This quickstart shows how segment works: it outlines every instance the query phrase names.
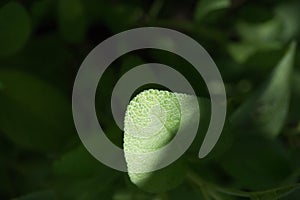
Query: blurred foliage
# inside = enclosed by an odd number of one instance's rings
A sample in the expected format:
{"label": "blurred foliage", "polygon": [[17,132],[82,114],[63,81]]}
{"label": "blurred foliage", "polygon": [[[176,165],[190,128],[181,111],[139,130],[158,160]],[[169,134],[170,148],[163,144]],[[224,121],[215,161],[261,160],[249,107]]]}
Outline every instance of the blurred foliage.
{"label": "blurred foliage", "polygon": [[[99,199],[130,200],[225,199],[275,199],[294,200],[300,198],[299,180],[300,174],[300,50],[295,47],[300,38],[300,2],[296,0],[265,0],[261,1],[239,0],[187,0],[183,2],[167,0],[126,1],[84,0],[1,0],[0,5],[0,185],[0,199],[34,200],[39,199],[51,200],[62,199],[88,200]],[[173,190],[162,194],[151,194],[141,191],[130,182],[126,173],[118,172],[103,165],[89,154],[80,141],[72,121],[71,104],[72,87],[79,66],[90,51],[103,40],[121,31],[144,26],[157,26],[171,28],[182,32],[192,37],[205,47],[218,66],[226,85],[228,100],[228,124],[214,151],[206,158],[199,160],[196,153],[192,150],[185,155],[185,160],[193,172],[187,176],[185,182]],[[136,65],[149,62],[156,62],[170,65],[189,78],[193,86],[200,91],[199,96],[207,96],[207,91],[202,80],[186,61],[171,53],[153,50],[142,50],[124,55],[115,61],[105,73],[105,77],[101,79],[97,94],[97,109],[99,120],[111,140],[118,145],[122,146],[122,132],[114,122],[110,109],[110,97],[114,85],[121,76]]]}

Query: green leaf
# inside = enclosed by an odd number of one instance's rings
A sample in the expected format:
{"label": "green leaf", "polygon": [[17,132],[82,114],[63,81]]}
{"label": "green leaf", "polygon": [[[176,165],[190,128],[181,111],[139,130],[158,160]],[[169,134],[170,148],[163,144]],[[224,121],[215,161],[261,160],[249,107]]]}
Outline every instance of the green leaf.
{"label": "green leaf", "polygon": [[240,63],[244,63],[249,57],[255,53],[257,49],[252,45],[254,44],[244,43],[229,43],[227,47],[229,53],[236,62]]}
{"label": "green leaf", "polygon": [[[270,200],[281,199],[281,198],[286,196],[295,190],[299,188],[300,188],[300,184],[291,184],[293,185],[289,185],[276,188],[268,190],[255,192],[251,192],[237,191],[230,189],[221,188],[217,187],[216,190],[222,193],[234,196],[243,197],[248,197],[252,200]],[[213,186],[211,187],[215,187],[217,186]]]}
{"label": "green leaf", "polygon": [[36,1],[32,2],[30,9],[31,14],[32,18],[32,26],[35,28],[45,21],[49,19],[49,17],[53,17],[56,4],[56,1],[48,0],[39,0],[41,1]]}
{"label": "green leaf", "polygon": [[72,43],[76,43],[80,42],[84,39],[87,29],[87,22],[85,10],[82,4],[81,0],[60,0],[58,4],[58,15],[59,29],[61,34],[66,41]]}
{"label": "green leaf", "polygon": [[51,167],[52,159],[45,159],[45,157],[40,155],[40,153],[31,153],[29,157],[28,151],[21,150],[20,157],[24,157],[28,156],[26,159],[19,159],[10,161],[9,168],[16,177],[18,177],[18,181],[12,180],[14,189],[14,191],[19,191],[20,194],[27,193],[27,192],[36,191],[38,187],[38,189],[47,189],[50,182],[49,176],[51,171]]}
{"label": "green leaf", "polygon": [[254,136],[240,135],[236,140],[232,147],[224,154],[222,158],[219,158],[220,165],[227,175],[229,175],[239,187],[240,187],[252,190],[259,190],[271,188],[276,187],[282,183],[292,172],[291,168],[292,168],[289,162],[287,154],[283,146],[279,143],[268,140],[261,136]]}
{"label": "green leaf", "polygon": [[53,165],[53,174],[56,176],[71,178],[86,178],[91,177],[97,173],[102,175],[103,180],[110,177],[111,176],[115,176],[117,173],[109,168],[100,163],[100,162],[90,155],[83,145],[80,145],[74,149],[62,155],[60,159],[55,161]]}
{"label": "green leaf", "polygon": [[282,30],[281,37],[283,40],[287,41],[296,36],[300,33],[300,23],[299,25],[300,12],[299,14],[300,5],[299,1],[295,0],[294,1],[284,2],[280,4],[276,7],[275,12],[276,16],[282,21],[283,26]]}
{"label": "green leaf", "polygon": [[145,61],[141,58],[137,56],[131,55],[130,55],[126,57],[122,63],[121,67],[120,68],[120,74],[122,75],[132,69],[137,66],[145,63]]}
{"label": "green leaf", "polygon": [[37,192],[33,193],[17,198],[13,199],[16,200],[42,200],[40,199],[47,200],[55,200],[57,199],[55,193],[52,191],[43,191],[41,192]]}
{"label": "green leaf", "polygon": [[147,193],[140,190],[134,189],[136,190],[129,190],[133,188],[131,188],[127,190],[121,190],[116,192],[113,196],[113,200],[164,200],[167,199],[159,196],[159,195]]}
{"label": "green leaf", "polygon": [[227,46],[228,51],[235,61],[239,63],[245,63],[249,58],[257,53],[262,52],[274,51],[280,49],[284,43],[281,39],[282,30],[283,26],[282,22],[276,17],[270,18],[270,20],[258,23],[251,23],[243,21],[239,21],[236,25],[236,29],[237,33],[241,39],[241,42],[235,43],[229,43]]}
{"label": "green leaf", "polygon": [[[200,190],[199,192],[195,191],[191,192],[191,188],[189,188],[188,184],[182,184],[182,185],[171,192],[170,191],[169,198],[169,199],[174,200],[180,200],[185,199],[194,200],[203,199],[200,193]],[[162,200],[164,200],[163,198]]]}
{"label": "green leaf", "polygon": [[53,183],[54,186],[58,192],[60,197],[63,197],[67,199],[85,200],[94,199],[108,199],[111,195],[113,187],[111,187],[112,182],[116,180],[119,177],[120,173],[107,167],[102,164],[97,160],[87,151],[83,145],[80,145],[75,148],[63,154],[59,159],[54,162],[52,167]]}
{"label": "green leaf", "polygon": [[241,187],[253,190],[258,190],[270,188],[280,185],[282,181],[285,181],[287,176],[292,172],[290,163],[288,161],[287,154],[284,150],[283,146],[277,143],[273,143],[261,137],[247,137],[244,135],[237,139],[232,148],[225,154],[223,159],[221,159],[221,164],[222,168],[226,171],[226,174],[230,175],[240,187]]}
{"label": "green leaf", "polygon": [[291,185],[288,185],[275,188],[262,191],[250,192],[243,191],[219,186],[205,181],[200,177],[192,171],[190,171],[187,176],[188,180],[189,180],[194,183],[201,189],[202,193],[207,193],[207,196],[208,195],[206,199],[211,199],[209,196],[213,197],[213,199],[228,199],[225,197],[221,197],[218,195],[223,194],[229,195],[232,197],[240,197],[249,198],[253,200],[271,200],[278,199],[287,195],[293,191],[300,188],[300,183],[295,183]]}
{"label": "green leaf", "polygon": [[[164,168],[153,172],[141,173],[130,173],[134,169],[144,170],[147,165],[155,164],[156,161],[152,159],[153,163],[149,163],[149,161],[141,165],[134,157],[127,153],[144,153],[154,151],[166,145],[175,135],[179,126],[181,117],[179,100],[185,101],[185,96],[181,95],[178,101],[175,94],[166,91],[150,90],[146,90],[136,96],[129,104],[125,115],[124,128],[125,131],[124,136],[124,149],[130,178],[132,182],[145,191],[157,193],[167,190],[172,189],[178,185],[183,181],[185,174],[185,168],[181,159]],[[156,131],[158,125],[165,127]],[[136,131],[140,135],[134,136],[134,135]],[[145,130],[144,132],[144,127],[146,127],[151,126]],[[151,132],[148,133],[147,130]],[[186,97],[188,99],[187,94]]]}
{"label": "green leaf", "polygon": [[290,192],[292,193],[286,194],[288,195],[284,197],[279,200],[294,200],[299,198],[300,194],[300,189],[298,189],[300,188],[296,189],[292,191]]}
{"label": "green leaf", "polygon": [[71,49],[68,49],[66,44],[61,42],[60,37],[55,33],[49,33],[51,34],[42,35],[37,38],[32,39],[30,43],[25,47],[23,51],[15,55],[0,60],[0,66],[6,66],[11,68],[24,69],[29,71],[33,74],[38,74],[46,80],[48,80],[52,83],[60,84],[64,87],[67,87],[66,81],[68,81],[67,77],[70,72],[68,65],[74,57],[71,53]]}
{"label": "green leaf", "polygon": [[24,7],[20,4],[12,1],[3,6],[0,10],[0,56],[7,56],[15,53],[24,47],[30,35],[31,30],[30,19],[28,13]]}
{"label": "green leaf", "polygon": [[[3,141],[0,142],[1,147],[0,150],[1,150],[0,159],[0,175],[1,179],[0,180],[0,184],[2,187],[0,188],[0,192],[2,196],[11,196],[13,193],[14,188],[13,187],[11,178],[9,174],[10,169],[9,168],[8,164],[8,160],[6,157],[5,153],[4,153],[8,148]],[[2,136],[0,139],[3,140]],[[3,151],[3,156],[2,154]]]}
{"label": "green leaf", "polygon": [[300,184],[295,184],[291,185],[285,186],[278,188],[269,190],[261,192],[254,192],[250,193],[250,196],[251,200],[271,200],[278,199],[287,195],[293,191],[294,190],[300,188]]}
{"label": "green leaf", "polygon": [[252,56],[258,53],[265,52],[280,50],[286,41],[292,38],[287,38],[283,39],[285,25],[279,16],[274,16],[266,21],[252,23],[244,20],[240,20],[236,23],[235,27],[237,34],[240,38],[240,42],[235,42],[227,44],[227,48],[230,54],[235,60],[236,62],[240,63],[244,63]]}
{"label": "green leaf", "polygon": [[102,9],[103,13],[101,13],[101,19],[106,26],[112,31],[114,32],[118,32],[127,30],[129,28],[137,26],[138,22],[143,16],[143,12],[141,8],[135,5],[126,4],[122,3],[115,4],[111,2],[107,1],[108,2],[103,3],[103,6],[107,9]]}
{"label": "green leaf", "polygon": [[[300,72],[299,70],[295,70],[293,74],[292,89],[292,96],[291,100],[289,116],[289,120],[290,122],[294,122],[299,123],[299,127],[300,125],[300,117],[299,113],[300,107],[299,101],[300,103]],[[298,132],[300,132],[300,126],[298,129]]]}
{"label": "green leaf", "polygon": [[146,90],[137,95],[129,104],[125,115],[124,136],[124,146],[125,156],[131,181],[143,190],[156,193],[172,189],[179,185],[184,179],[186,170],[182,158],[176,161],[170,165],[157,171],[144,173],[132,173],[132,170],[139,170],[141,171],[156,163],[157,159],[163,159],[164,155],[160,155],[160,157],[151,158],[147,161],[140,162],[135,156],[129,153],[145,153],[152,152],[159,149],[169,143],[177,133],[179,126],[186,127],[198,111],[195,107],[194,103],[198,100],[194,96],[150,89],[151,90]]}
{"label": "green leaf", "polygon": [[254,23],[238,22],[236,26],[237,31],[244,41],[252,42],[256,42],[255,45],[259,45],[256,43],[263,43],[272,41],[280,39],[280,34],[282,30],[282,25],[281,21],[277,18],[273,18],[265,22],[259,23]]}
{"label": "green leaf", "polygon": [[272,41],[264,43],[253,42],[249,41],[244,41],[246,42],[235,43],[231,43],[227,45],[227,48],[229,53],[234,60],[238,63],[243,64],[247,61],[253,56],[257,53],[261,53],[261,52],[265,53],[266,52],[267,53],[278,50],[282,46],[281,43],[274,41]]}
{"label": "green leaf", "polygon": [[57,179],[55,180],[57,181],[52,184],[58,194],[60,200],[61,199],[84,200],[111,199],[112,199],[112,195],[114,188],[115,190],[114,186],[116,181],[114,176],[113,178],[108,181],[107,180],[103,180],[101,176],[100,176],[96,174],[92,177],[87,178],[71,179]]}
{"label": "green leaf", "polygon": [[[187,176],[189,180],[190,180],[202,189],[202,192],[207,192],[208,195],[209,195],[215,199],[227,199],[226,197],[220,197],[219,194],[225,194],[231,196],[231,200],[233,196],[238,197],[249,198],[252,200],[273,200],[278,199],[287,195],[293,191],[299,188],[300,188],[300,183],[297,183],[280,187],[275,188],[262,191],[249,192],[223,187],[218,186],[214,184],[209,183],[205,181],[196,174],[193,172],[189,172],[188,176]],[[207,198],[208,199],[212,199],[208,196]]]}
{"label": "green leaf", "polygon": [[196,21],[200,21],[210,13],[217,10],[229,8],[231,4],[231,1],[229,0],[200,0],[197,5],[195,13],[195,19]]}
{"label": "green leaf", "polygon": [[241,20],[246,21],[252,23],[260,23],[269,20],[274,17],[274,13],[272,9],[271,10],[269,6],[266,6],[261,4],[251,3],[251,2],[245,6],[242,6],[238,7],[238,15],[234,15],[234,18],[238,20]]}
{"label": "green leaf", "polygon": [[293,72],[293,62],[295,54],[296,44],[292,43],[286,53],[276,67],[271,75],[270,79],[254,94],[244,103],[238,109],[231,118],[231,122],[236,126],[243,129],[242,130],[246,132],[253,133],[260,133],[272,138],[278,136],[284,124],[287,114],[289,108],[290,96],[291,85],[290,85],[292,70]]}
{"label": "green leaf", "polygon": [[74,135],[74,131],[70,104],[62,93],[45,82],[37,78],[23,72],[14,70],[2,70],[0,72],[0,81],[4,84],[4,89],[0,94],[0,129],[10,140],[21,147],[32,150],[39,151],[46,153],[57,153],[66,148],[68,144],[72,142],[72,134]]}

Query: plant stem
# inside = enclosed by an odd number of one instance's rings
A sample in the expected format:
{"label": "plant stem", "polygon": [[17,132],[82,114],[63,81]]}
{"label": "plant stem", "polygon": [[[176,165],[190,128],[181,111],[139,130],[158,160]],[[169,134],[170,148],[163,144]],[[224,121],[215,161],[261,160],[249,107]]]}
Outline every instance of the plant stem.
{"label": "plant stem", "polygon": [[275,188],[263,191],[250,192],[246,192],[232,189],[224,188],[218,186],[210,183],[205,182],[205,181],[195,173],[190,171],[187,176],[187,178],[197,185],[200,189],[202,192],[203,188],[207,188],[206,193],[208,192],[209,195],[215,199],[218,200],[222,199],[218,194],[217,192],[233,196],[242,197],[253,199],[259,199],[262,197],[269,195],[275,195],[277,198],[285,196],[290,192],[298,188],[300,188],[300,183],[296,183],[291,185]]}
{"label": "plant stem", "polygon": [[210,192],[210,195],[214,197],[217,200],[221,198],[214,192],[217,191],[226,194],[234,196],[243,197],[251,197],[250,193],[236,190],[228,189],[219,187],[219,186],[214,185],[210,183],[205,182],[204,180],[195,173],[190,171],[187,175],[187,178],[193,182],[197,185],[198,185],[202,192],[203,187],[209,188]]}

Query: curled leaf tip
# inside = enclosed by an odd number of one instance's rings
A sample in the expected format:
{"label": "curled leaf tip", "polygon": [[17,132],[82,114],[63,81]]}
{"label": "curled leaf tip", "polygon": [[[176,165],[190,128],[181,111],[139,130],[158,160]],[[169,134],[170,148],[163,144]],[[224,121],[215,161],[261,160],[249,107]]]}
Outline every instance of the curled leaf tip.
{"label": "curled leaf tip", "polygon": [[165,158],[166,155],[162,153],[157,156],[151,157],[146,157],[145,160],[138,158],[138,154],[153,152],[163,147],[171,141],[176,134],[179,126],[182,123],[187,123],[182,114],[182,112],[193,112],[194,108],[192,105],[188,106],[192,109],[183,109],[181,106],[184,102],[188,104],[191,97],[197,99],[197,98],[190,95],[174,93],[166,91],[154,90],[153,89],[144,91],[136,96],[129,104],[125,115],[124,128],[124,149],[130,180],[141,189],[150,192],[162,192],[173,188],[180,184],[183,180],[185,175],[185,167],[181,159],[178,160],[166,167],[158,170],[144,173],[133,173],[156,165],[156,163]]}

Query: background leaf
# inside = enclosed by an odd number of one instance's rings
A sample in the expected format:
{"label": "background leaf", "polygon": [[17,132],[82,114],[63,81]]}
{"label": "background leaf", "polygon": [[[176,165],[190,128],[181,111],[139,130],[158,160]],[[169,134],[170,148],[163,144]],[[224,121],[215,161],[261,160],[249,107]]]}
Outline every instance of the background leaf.
{"label": "background leaf", "polygon": [[0,56],[7,56],[15,53],[21,49],[26,43],[30,35],[31,29],[31,20],[27,11],[22,5],[16,2],[10,2],[0,8]]}
{"label": "background leaf", "polygon": [[58,90],[43,81],[24,72],[13,70],[0,70],[0,79],[3,83],[4,87],[4,91],[0,95],[0,105],[1,109],[0,116],[0,128],[6,136],[16,144],[22,147],[37,151],[41,151],[48,154],[57,153],[68,146],[68,141],[71,142],[72,138],[71,134],[74,133],[72,122],[71,109],[70,105],[65,96]]}
{"label": "background leaf", "polygon": [[290,79],[293,69],[293,63],[295,52],[296,44],[292,43],[284,56],[274,70],[270,78],[261,89],[251,96],[234,114],[231,119],[232,123],[240,127],[244,127],[246,131],[244,132],[257,133],[261,133],[269,137],[276,137],[280,132],[283,126],[286,119],[287,114],[289,107],[291,83],[290,84]]}
{"label": "background leaf", "polygon": [[230,0],[200,0],[197,5],[195,13],[195,20],[198,21],[202,20],[203,18],[211,12],[218,10],[227,8],[229,7],[231,3]]}
{"label": "background leaf", "polygon": [[271,200],[278,199],[286,195],[296,189],[300,187],[300,185],[298,184],[293,184],[295,185],[285,186],[280,188],[274,189],[267,191],[261,192],[251,193],[251,199],[256,200]]}
{"label": "background leaf", "polygon": [[63,37],[67,41],[71,43],[75,43],[80,42],[84,39],[86,31],[87,31],[87,22],[85,10],[81,1],[82,0],[59,0],[58,7],[58,19],[60,32]]}
{"label": "background leaf", "polygon": [[285,152],[284,148],[281,144],[275,143],[270,142],[262,137],[241,135],[235,141],[232,147],[224,154],[220,164],[227,173],[226,174],[230,175],[234,181],[240,185],[234,186],[236,187],[247,188],[253,190],[263,190],[275,187],[278,187],[281,182],[285,180],[287,176],[291,175],[291,167],[288,161],[287,153]]}
{"label": "background leaf", "polygon": [[44,191],[42,192],[37,192],[30,194],[14,199],[15,200],[41,200],[39,199],[48,200],[56,200],[57,198],[56,199],[55,195],[53,191]]}

